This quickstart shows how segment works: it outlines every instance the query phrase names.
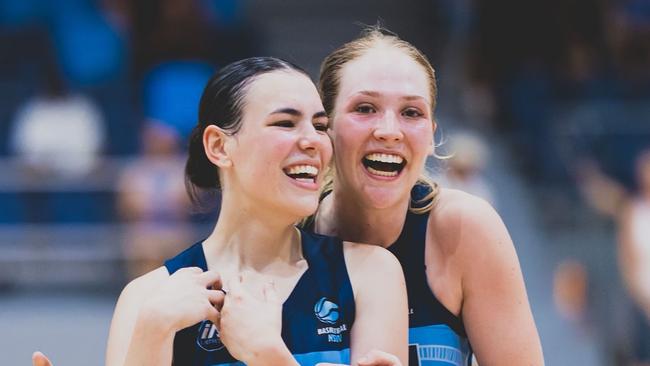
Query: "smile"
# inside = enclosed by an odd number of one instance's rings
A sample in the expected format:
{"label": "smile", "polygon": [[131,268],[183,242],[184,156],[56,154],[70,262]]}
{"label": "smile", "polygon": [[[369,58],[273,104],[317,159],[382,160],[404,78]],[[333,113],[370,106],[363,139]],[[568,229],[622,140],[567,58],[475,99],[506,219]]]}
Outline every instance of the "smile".
{"label": "smile", "polygon": [[371,174],[386,177],[394,177],[398,175],[406,165],[406,161],[401,155],[382,153],[371,153],[362,158],[362,163],[364,166]]}
{"label": "smile", "polygon": [[316,166],[310,165],[295,165],[283,169],[284,173],[289,177],[297,181],[302,182],[311,183],[315,183],[319,172],[319,170]]}

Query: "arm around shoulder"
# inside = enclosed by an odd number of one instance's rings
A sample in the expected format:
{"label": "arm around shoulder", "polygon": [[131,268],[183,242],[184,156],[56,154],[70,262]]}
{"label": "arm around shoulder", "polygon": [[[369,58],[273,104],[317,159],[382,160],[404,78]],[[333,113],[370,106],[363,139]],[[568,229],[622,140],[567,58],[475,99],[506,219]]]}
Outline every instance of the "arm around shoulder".
{"label": "arm around shoulder", "polygon": [[398,260],[386,249],[376,246],[361,244],[346,243],[345,250],[346,263],[355,296],[356,317],[351,333],[351,363],[355,365],[358,359],[375,349],[395,355],[403,365],[407,365],[408,343],[408,318],[407,297],[403,272]]}
{"label": "arm around shoulder", "polygon": [[458,194],[445,208],[443,221],[445,227],[440,230],[452,230],[456,234],[448,236],[455,238],[459,253],[457,261],[459,268],[462,297],[461,315],[477,359],[482,366],[499,365],[544,365],[541,345],[530,307],[523,278],[514,245],[502,220],[493,208],[485,201],[467,194]]}

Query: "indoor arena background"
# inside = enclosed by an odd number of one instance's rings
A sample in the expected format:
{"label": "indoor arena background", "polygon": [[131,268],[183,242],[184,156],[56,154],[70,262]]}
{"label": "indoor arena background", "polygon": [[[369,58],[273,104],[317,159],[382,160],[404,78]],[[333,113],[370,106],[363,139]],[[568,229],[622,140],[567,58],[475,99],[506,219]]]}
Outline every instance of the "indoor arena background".
{"label": "indoor arena background", "polygon": [[[444,162],[430,161],[431,172],[445,186],[459,187],[490,200],[502,215],[517,248],[547,365],[631,365],[639,337],[649,336],[638,329],[645,317],[626,288],[628,261],[622,259],[618,238],[624,207],[638,198],[634,161],[650,148],[650,1],[646,0],[403,0],[313,1],[301,0],[0,0],[0,360],[1,365],[29,365],[32,351],[41,349],[59,366],[102,365],[110,317],[119,289],[131,278],[208,233],[217,210],[192,211],[183,193],[182,170],[185,141],[196,120],[198,97],[211,72],[236,59],[260,55],[280,56],[304,66],[315,79],[323,56],[358,34],[362,24],[381,23],[425,52],[436,68],[440,93],[437,114],[439,152],[453,156]],[[644,252],[629,258],[650,258]]]}

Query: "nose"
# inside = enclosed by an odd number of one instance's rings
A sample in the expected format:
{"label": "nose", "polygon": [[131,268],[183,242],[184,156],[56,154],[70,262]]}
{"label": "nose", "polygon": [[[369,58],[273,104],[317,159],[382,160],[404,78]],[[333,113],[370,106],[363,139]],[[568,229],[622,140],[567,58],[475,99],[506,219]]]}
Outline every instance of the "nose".
{"label": "nose", "polygon": [[393,112],[386,112],[378,121],[373,132],[373,136],[377,139],[381,141],[390,142],[400,142],[403,138],[403,134],[400,128],[399,121]]}
{"label": "nose", "polygon": [[322,136],[318,132],[311,122],[305,124],[305,128],[301,128],[301,133],[298,141],[298,145],[300,149],[312,154],[321,149],[321,144]]}

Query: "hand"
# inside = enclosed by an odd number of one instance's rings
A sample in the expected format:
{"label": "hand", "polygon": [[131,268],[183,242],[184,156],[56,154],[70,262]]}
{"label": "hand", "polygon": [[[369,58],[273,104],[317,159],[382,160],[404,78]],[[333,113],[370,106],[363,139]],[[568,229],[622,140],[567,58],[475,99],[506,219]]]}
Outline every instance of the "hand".
{"label": "hand", "polygon": [[232,356],[247,364],[252,364],[256,361],[261,361],[253,357],[261,357],[268,360],[283,354],[289,354],[288,350],[281,337],[282,319],[282,304],[278,297],[274,284],[270,282],[265,284],[260,295],[255,296],[244,288],[245,275],[240,275],[237,279],[228,282],[228,291],[223,304],[220,315],[221,319],[218,326],[220,338]]}
{"label": "hand", "polygon": [[32,366],[52,366],[52,364],[48,358],[42,353],[38,351],[33,353],[32,358]]}
{"label": "hand", "polygon": [[139,316],[141,320],[153,325],[163,325],[165,330],[173,333],[207,319],[216,324],[219,320],[219,310],[223,304],[224,293],[221,289],[222,285],[220,275],[213,271],[203,272],[199,267],[181,268],[169,277],[142,306]]}
{"label": "hand", "polygon": [[401,362],[396,356],[389,353],[377,350],[372,350],[357,361],[357,366],[402,366]]}

